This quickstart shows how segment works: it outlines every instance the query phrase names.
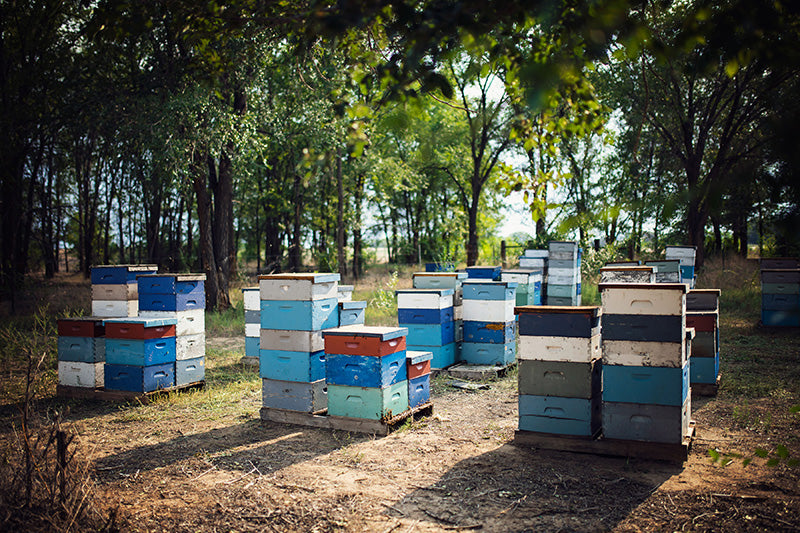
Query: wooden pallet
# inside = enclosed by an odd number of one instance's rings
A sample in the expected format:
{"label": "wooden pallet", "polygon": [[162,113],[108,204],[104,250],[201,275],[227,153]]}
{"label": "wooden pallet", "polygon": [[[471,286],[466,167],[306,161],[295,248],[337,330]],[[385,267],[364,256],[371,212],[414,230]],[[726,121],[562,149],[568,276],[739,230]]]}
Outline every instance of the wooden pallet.
{"label": "wooden pallet", "polygon": [[147,392],[144,393],[140,392],[109,390],[102,388],[88,388],[57,385],[57,396],[62,398],[83,399],[117,402],[126,402],[137,401],[146,404],[155,398],[159,396],[173,392],[201,389],[205,387],[205,381],[194,382],[194,383]]}
{"label": "wooden pallet", "polygon": [[620,457],[629,457],[669,462],[682,464],[688,457],[695,429],[693,420],[688,433],[681,443],[663,443],[597,438],[557,435],[519,430],[515,432],[514,444],[519,446],[550,450]]}
{"label": "wooden pallet", "polygon": [[422,405],[404,412],[387,420],[375,420],[326,415],[324,411],[319,413],[308,413],[281,409],[262,407],[260,413],[262,421],[267,421],[346,431],[374,434],[383,436],[398,428],[410,418],[417,419],[426,416],[430,416],[433,412],[433,405],[430,401]]}
{"label": "wooden pallet", "polygon": [[471,365],[464,363],[458,363],[448,368],[446,372],[452,377],[460,379],[465,379],[481,381],[496,379],[504,376],[510,368],[511,368],[517,363],[515,361],[504,366],[490,365]]}
{"label": "wooden pallet", "polygon": [[715,383],[691,383],[691,391],[693,396],[716,396],[718,392],[720,381],[721,371],[717,377]]}

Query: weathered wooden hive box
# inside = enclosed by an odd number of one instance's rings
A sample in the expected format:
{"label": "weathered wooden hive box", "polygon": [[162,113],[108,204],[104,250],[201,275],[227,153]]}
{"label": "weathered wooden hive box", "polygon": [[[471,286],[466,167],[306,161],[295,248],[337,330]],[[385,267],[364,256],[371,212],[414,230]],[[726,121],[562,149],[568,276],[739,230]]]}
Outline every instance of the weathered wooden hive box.
{"label": "weathered wooden hive box", "polygon": [[104,321],[106,338],[105,388],[109,390],[136,392],[143,393],[176,386],[175,376],[176,346],[175,328],[177,321],[173,318],[117,318]]}
{"label": "weathered wooden hive box", "polygon": [[348,300],[344,301],[340,300],[338,304],[339,306],[339,326],[356,325],[363,325],[365,321],[367,302],[365,301],[356,301]]}
{"label": "weathered wooden hive box", "polygon": [[552,306],[575,306],[580,305],[581,284],[581,273],[580,269],[581,257],[581,251],[577,242],[565,241],[550,241],[549,246],[548,263],[546,277],[546,291],[545,304]]}
{"label": "weathered wooden hive box", "polygon": [[144,318],[166,318],[175,320],[175,387],[203,381],[205,376],[205,286],[206,274],[190,273],[182,274],[168,273],[141,275],[137,277],[139,288],[139,317]]}
{"label": "weathered wooden hive box", "polygon": [[470,266],[465,268],[468,279],[499,280],[502,267],[500,266]]}
{"label": "weathered wooden hive box", "polygon": [[654,267],[650,266],[623,266],[621,267],[604,267],[600,269],[600,283],[656,283],[656,271]]}
{"label": "weathered wooden hive box", "polygon": [[[288,273],[259,276],[259,372],[262,379],[262,404],[264,408],[297,411],[308,413],[323,412],[327,409],[328,390],[326,380],[328,358],[324,349],[323,330],[338,327],[340,323],[339,273]],[[358,320],[360,302],[342,301],[354,312],[344,314],[346,320]]]}
{"label": "weathered wooden hive box", "polygon": [[59,385],[71,387],[96,388],[104,386],[105,342],[103,319],[98,317],[84,317],[78,318],[58,319],[57,324],[58,333],[57,348]]}
{"label": "weathered wooden hive box", "polygon": [[666,247],[665,252],[665,260],[678,260],[680,264],[680,282],[688,284],[690,288],[694,288],[695,282],[695,268],[696,246],[686,245],[671,245]]}
{"label": "weathered wooden hive box", "polygon": [[406,351],[406,361],[408,380],[408,387],[409,407],[413,409],[430,402],[430,383],[432,352],[414,351]]}
{"label": "weathered wooden hive box", "polygon": [[680,260],[660,260],[646,261],[644,265],[650,266],[655,268],[655,282],[660,283],[676,283],[681,282]]}
{"label": "weathered wooden hive box", "polygon": [[516,290],[518,285],[517,281],[495,281],[474,279],[466,281],[463,286],[464,295],[464,307],[463,338],[461,348],[461,360],[469,365],[492,365],[504,367],[514,363],[516,356],[516,323],[514,313],[514,306],[516,302]]}
{"label": "weathered wooden hive box", "polygon": [[687,436],[690,415],[690,398],[689,367],[686,350],[686,283],[630,284],[600,284],[603,312],[603,401],[602,408],[603,434],[605,438],[681,444]]}
{"label": "weathered wooden hive box", "polygon": [[260,347],[260,291],[259,287],[242,288],[243,298],[243,305],[245,317],[245,356],[251,358],[258,358]]}
{"label": "weathered wooden hive box", "polygon": [[[449,367],[456,362],[456,328],[454,298],[456,288],[415,288],[396,290],[399,326],[407,331],[406,341],[408,349],[432,353],[432,367],[439,369]],[[437,285],[441,282],[453,285],[461,285],[461,279],[456,276],[415,276],[415,283]],[[437,283],[430,283],[435,279]]]}
{"label": "weathered wooden hive box", "polygon": [[548,434],[576,436],[591,438],[600,430],[601,377],[600,344],[601,312],[597,306],[524,306],[514,309],[519,318],[519,430]]}
{"label": "weathered wooden hive box", "polygon": [[762,293],[761,320],[763,326],[788,327],[800,327],[800,260],[793,258],[763,258],[761,262],[761,289]]}
{"label": "weathered wooden hive box", "polygon": [[717,385],[720,368],[720,354],[719,303],[720,289],[691,289],[687,294],[687,313],[686,326],[694,330],[689,356],[690,366],[690,381],[692,385],[701,384]]}
{"label": "weathered wooden hive box", "polygon": [[501,271],[501,281],[517,283],[516,296],[516,306],[531,305],[542,305],[542,291],[543,269],[539,268],[537,269],[527,269],[505,270]]}
{"label": "weathered wooden hive box", "polygon": [[346,326],[325,331],[323,335],[328,363],[326,373],[328,392],[328,415],[378,420],[391,418],[409,410],[409,392],[406,345],[405,338],[407,330],[402,327]]}
{"label": "weathered wooden hive box", "polygon": [[91,267],[92,299],[92,315],[100,317],[119,317],[138,316],[138,289],[137,276],[144,274],[153,274],[157,272],[157,265],[99,265]]}

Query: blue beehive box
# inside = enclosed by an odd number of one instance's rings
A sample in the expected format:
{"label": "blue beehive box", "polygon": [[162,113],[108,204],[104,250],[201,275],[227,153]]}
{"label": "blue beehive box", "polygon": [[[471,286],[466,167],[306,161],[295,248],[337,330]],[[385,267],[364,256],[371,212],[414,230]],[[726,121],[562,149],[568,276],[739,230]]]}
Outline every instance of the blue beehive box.
{"label": "blue beehive box", "polygon": [[407,344],[407,351],[419,351],[430,352],[432,353],[431,366],[432,369],[442,369],[453,365],[456,361],[456,353],[457,343],[453,342],[445,345],[433,345],[429,346],[423,345],[417,345]]}
{"label": "blue beehive box", "polygon": [[175,383],[174,377],[175,362],[156,365],[144,366],[110,364],[106,363],[104,369],[105,389],[110,390],[115,390],[135,392],[149,392],[174,387]]}
{"label": "blue beehive box", "polygon": [[506,282],[496,281],[492,282],[471,280],[466,280],[462,287],[464,299],[473,300],[516,300],[516,291],[518,284],[517,282]]}
{"label": "blue beehive box", "polygon": [[312,331],[339,327],[339,309],[337,297],[318,300],[261,300],[261,329]]}
{"label": "blue beehive box", "polygon": [[408,329],[407,340],[407,344],[427,346],[439,346],[449,344],[455,342],[455,331],[454,322],[451,321],[438,324],[411,324],[401,323],[400,326]]}
{"label": "blue beehive box", "polygon": [[136,281],[138,275],[148,274],[157,272],[157,265],[100,265],[91,267],[91,282],[93,285],[98,284],[111,284],[118,285],[125,284]]}
{"label": "blue beehive box", "polygon": [[454,319],[454,307],[448,307],[441,309],[400,308],[398,310],[398,322],[401,324],[441,324],[447,322],[452,322]]}
{"label": "blue beehive box", "polygon": [[328,384],[378,388],[390,386],[407,379],[406,358],[406,351],[404,350],[383,356],[368,356],[333,354],[327,354],[326,380]]}
{"label": "blue beehive box", "polygon": [[616,314],[603,314],[602,333],[604,340],[619,340],[684,343],[684,334],[685,317],[677,315],[638,315]]}
{"label": "blue beehive box", "polygon": [[260,357],[260,337],[245,337],[245,355],[248,357]]}
{"label": "blue beehive box", "polygon": [[510,342],[501,344],[469,342],[465,342],[461,344],[460,355],[460,360],[468,364],[477,365],[495,365],[504,366],[514,362],[516,355],[516,342]]}
{"label": "blue beehive box", "polygon": [[339,327],[351,325],[363,325],[365,321],[365,313],[367,302],[365,301],[339,301]]}
{"label": "blue beehive box", "polygon": [[175,366],[175,382],[176,386],[182,386],[203,381],[205,377],[205,358],[203,357],[176,361]]}
{"label": "blue beehive box", "polygon": [[175,336],[151,339],[116,339],[110,338],[106,339],[106,364],[125,365],[148,366],[172,363],[176,360],[176,343]]}
{"label": "blue beehive box", "polygon": [[58,361],[64,361],[93,363],[105,361],[105,339],[100,337],[90,337],[60,336],[57,341]]}
{"label": "blue beehive box", "polygon": [[502,267],[500,266],[471,266],[466,268],[467,277],[471,279],[474,278],[478,279],[499,280],[500,278]]}
{"label": "blue beehive box", "polygon": [[519,399],[519,430],[562,435],[593,436],[600,428],[600,402],[595,399],[569,398],[550,396],[528,395],[520,394]]}
{"label": "blue beehive box", "polygon": [[715,384],[719,373],[719,357],[696,357],[692,356],[689,361],[691,383],[710,384]]}
{"label": "blue beehive box", "polygon": [[689,379],[690,364],[686,363],[682,368],[609,365],[603,365],[603,388],[602,397],[604,402],[632,403],[677,406],[681,406],[688,396],[690,384]]}
{"label": "blue beehive box", "polygon": [[319,351],[311,353],[307,352],[275,350],[269,350],[261,349],[259,359],[260,377],[270,379],[301,382],[312,382],[325,378],[327,361],[325,351]]}
{"label": "blue beehive box", "polygon": [[498,344],[511,343],[515,341],[515,328],[516,322],[492,322],[470,321],[463,321],[463,341],[473,343],[493,343]]}
{"label": "blue beehive box", "polygon": [[409,407],[413,409],[430,401],[430,374],[425,374],[408,380],[408,395]]}

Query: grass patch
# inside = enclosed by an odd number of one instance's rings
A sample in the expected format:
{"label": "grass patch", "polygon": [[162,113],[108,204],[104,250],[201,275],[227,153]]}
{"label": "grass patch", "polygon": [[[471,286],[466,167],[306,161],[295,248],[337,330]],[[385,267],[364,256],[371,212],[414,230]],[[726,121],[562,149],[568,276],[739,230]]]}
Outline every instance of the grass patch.
{"label": "grass patch", "polygon": [[206,312],[206,335],[212,337],[227,337],[244,336],[244,312],[242,304],[223,311]]}

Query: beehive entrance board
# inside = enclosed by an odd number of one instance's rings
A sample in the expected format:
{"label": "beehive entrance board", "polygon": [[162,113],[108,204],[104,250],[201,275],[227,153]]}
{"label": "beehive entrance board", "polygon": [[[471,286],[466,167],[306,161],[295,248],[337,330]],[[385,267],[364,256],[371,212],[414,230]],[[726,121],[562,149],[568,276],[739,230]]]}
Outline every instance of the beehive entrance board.
{"label": "beehive entrance board", "polygon": [[630,457],[662,461],[680,464],[687,460],[695,430],[694,422],[690,422],[688,433],[681,443],[663,443],[597,438],[581,437],[557,435],[518,430],[515,433],[513,444],[523,447],[618,457]]}
{"label": "beehive entrance board", "polygon": [[57,396],[64,398],[95,400],[117,402],[124,402],[137,401],[146,404],[158,396],[172,392],[185,391],[204,388],[205,380],[143,393],[141,392],[135,392],[115,390],[106,390],[101,388],[76,387],[60,385],[57,386]]}
{"label": "beehive entrance board", "polygon": [[333,416],[280,409],[261,407],[260,416],[263,422],[274,422],[338,430],[380,435],[386,435],[398,428],[410,419],[415,420],[433,414],[433,406],[432,402],[428,402],[406,411],[387,420],[378,420]]}

